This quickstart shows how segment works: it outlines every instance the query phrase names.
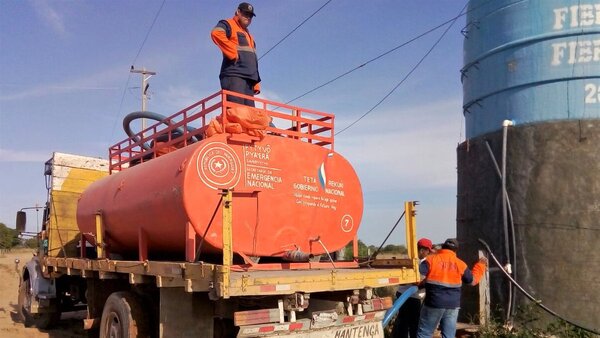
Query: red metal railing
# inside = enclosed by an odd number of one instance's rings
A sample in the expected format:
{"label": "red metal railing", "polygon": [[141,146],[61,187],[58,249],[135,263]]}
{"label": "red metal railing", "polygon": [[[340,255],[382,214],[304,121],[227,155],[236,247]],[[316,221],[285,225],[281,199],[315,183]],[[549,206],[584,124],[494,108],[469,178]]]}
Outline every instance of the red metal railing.
{"label": "red metal railing", "polygon": [[189,145],[203,138],[208,124],[212,118],[222,115],[223,124],[227,124],[226,115],[222,113],[229,107],[239,106],[240,105],[226,100],[228,95],[253,100],[257,109],[261,110],[273,118],[273,126],[267,128],[267,133],[291,138],[325,147],[333,150],[334,144],[334,115],[244,95],[224,90],[222,90],[152,125],[132,136],[114,145],[109,148],[110,173],[121,171],[129,167],[149,160],[157,156],[158,139],[160,136],[160,147],[180,147]]}

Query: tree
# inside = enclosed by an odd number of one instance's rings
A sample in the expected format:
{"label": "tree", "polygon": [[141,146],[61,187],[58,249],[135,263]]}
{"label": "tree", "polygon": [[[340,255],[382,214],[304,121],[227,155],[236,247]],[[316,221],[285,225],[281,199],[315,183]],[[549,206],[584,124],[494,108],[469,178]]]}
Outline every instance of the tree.
{"label": "tree", "polygon": [[38,248],[39,244],[39,240],[37,236],[35,237],[33,237],[26,240],[24,242],[25,247],[30,248]]}
{"label": "tree", "polygon": [[[365,243],[358,239],[358,253],[359,257],[367,257],[373,254],[378,250],[378,246],[372,245],[367,246]],[[381,249],[380,253],[388,253],[407,254],[407,250],[404,245],[400,245],[388,244]],[[344,255],[345,259],[351,259],[353,255],[353,242],[351,242],[345,246],[344,251]]]}
{"label": "tree", "polygon": [[[353,256],[353,243],[352,241],[347,244],[343,250],[344,250],[344,255],[345,259],[351,260]],[[363,257],[367,256],[367,254],[368,248],[366,244],[360,240],[358,240],[358,255],[359,257]]]}
{"label": "tree", "polygon": [[407,249],[404,245],[400,245],[388,244],[382,248],[381,252],[388,253],[392,253],[407,254]]}
{"label": "tree", "polygon": [[18,236],[18,232],[14,229],[8,228],[4,223],[0,223],[0,248],[8,249],[20,244],[20,240]]}

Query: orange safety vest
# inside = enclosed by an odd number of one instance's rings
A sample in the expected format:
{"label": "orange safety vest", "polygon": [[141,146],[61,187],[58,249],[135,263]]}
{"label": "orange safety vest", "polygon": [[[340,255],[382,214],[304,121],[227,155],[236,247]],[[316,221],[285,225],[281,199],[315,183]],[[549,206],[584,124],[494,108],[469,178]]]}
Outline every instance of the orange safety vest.
{"label": "orange safety vest", "polygon": [[260,83],[260,76],[258,70],[258,62],[255,49],[256,45],[254,39],[248,30],[242,28],[234,17],[226,20],[222,20],[215,26],[211,32],[211,37],[214,42],[221,50],[223,54],[223,61],[222,63],[220,77],[231,76],[235,76],[251,80],[255,83]]}
{"label": "orange safety vest", "polygon": [[426,283],[428,283],[442,286],[458,288],[462,286],[462,277],[467,267],[466,263],[456,257],[456,255],[452,250],[442,249],[436,254],[430,255],[426,258],[429,264],[429,272],[426,278]]}
{"label": "orange safety vest", "polygon": [[447,249],[441,249],[435,254],[427,256],[425,261],[421,264],[422,270],[425,274],[425,278],[424,282],[426,291],[425,305],[438,308],[456,308],[460,307],[460,290],[463,283],[468,283],[472,285],[476,285],[484,274],[487,265],[480,262],[476,263],[471,272],[468,268],[466,263],[459,259],[454,251]]}

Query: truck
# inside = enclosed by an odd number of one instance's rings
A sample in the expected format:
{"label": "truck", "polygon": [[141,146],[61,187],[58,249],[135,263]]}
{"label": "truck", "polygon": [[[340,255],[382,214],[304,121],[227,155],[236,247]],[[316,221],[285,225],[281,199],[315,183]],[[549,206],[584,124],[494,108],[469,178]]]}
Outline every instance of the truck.
{"label": "truck", "polygon": [[[362,187],[350,163],[334,150],[334,115],[222,90],[168,117],[146,111],[130,113],[123,122],[128,138],[110,147],[107,159],[55,152],[45,165],[47,196],[38,252],[22,267],[17,309],[25,325],[49,328],[60,320],[61,313],[85,309],[84,328],[95,337],[384,337],[383,317],[392,306],[392,297],[380,293],[381,288],[419,282],[416,236],[416,201],[404,202],[408,258],[359,259],[357,233],[363,212]],[[232,95],[252,99],[256,107],[241,106],[227,99]],[[132,122],[140,119],[156,121],[138,132],[133,132]],[[17,212],[17,230],[25,231],[26,213]],[[351,246],[351,256],[342,254]]]}

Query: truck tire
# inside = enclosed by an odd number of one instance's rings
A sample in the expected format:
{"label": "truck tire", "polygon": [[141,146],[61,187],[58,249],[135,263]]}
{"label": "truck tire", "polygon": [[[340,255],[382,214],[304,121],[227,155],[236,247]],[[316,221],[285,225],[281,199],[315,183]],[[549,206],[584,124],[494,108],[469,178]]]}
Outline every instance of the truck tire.
{"label": "truck tire", "polygon": [[61,311],[58,309],[54,312],[31,314],[32,295],[31,292],[31,284],[29,279],[26,279],[21,282],[18,295],[18,314],[22,321],[26,327],[36,327],[40,329],[47,329],[56,325],[60,319]]}
{"label": "truck tire", "polygon": [[148,322],[143,310],[141,301],[132,292],[113,292],[106,301],[103,309],[100,326],[100,338],[136,338],[149,337],[150,333],[148,329]]}

